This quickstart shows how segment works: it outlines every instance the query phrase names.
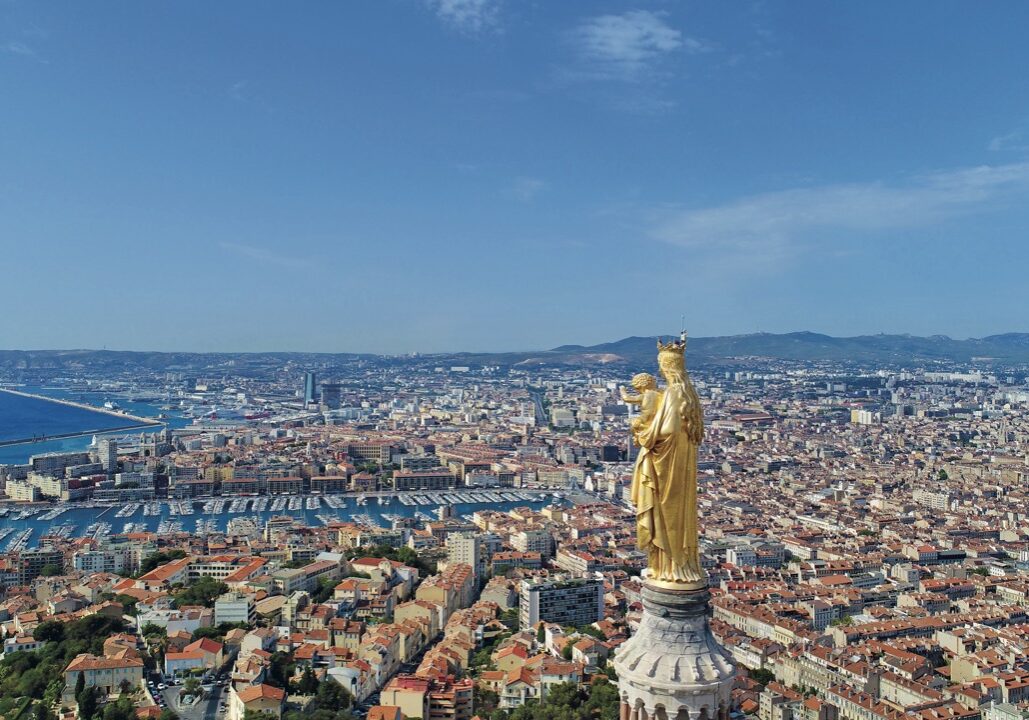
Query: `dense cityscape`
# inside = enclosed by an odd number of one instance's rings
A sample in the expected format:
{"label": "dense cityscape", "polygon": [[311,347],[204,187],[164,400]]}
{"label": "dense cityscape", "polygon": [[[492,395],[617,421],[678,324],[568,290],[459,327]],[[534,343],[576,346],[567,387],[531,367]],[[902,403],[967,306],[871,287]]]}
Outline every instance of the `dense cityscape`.
{"label": "dense cityscape", "polygon": [[[0,629],[3,635],[0,711],[47,717],[105,701],[104,716],[242,720],[316,713],[325,718],[528,718],[587,712],[610,719],[619,713],[613,659],[640,622],[643,554],[637,547],[629,493],[637,451],[629,432],[639,413],[622,395],[634,368],[624,363],[522,367],[435,365],[431,358],[355,358],[343,364],[239,371],[245,356],[216,370],[203,365],[141,375],[25,367],[6,371],[7,390],[80,397],[116,416],[125,402],[147,400],[178,424],[81,438],[88,448],[39,454],[3,467]],[[703,405],[706,432],[698,460],[701,558],[712,597],[710,631],[736,667],[731,712],[771,719],[1015,718],[1028,702],[1029,540],[1024,511],[1029,433],[1024,370],[926,363],[925,367],[864,367],[849,363],[739,358],[690,369]],[[88,528],[65,518],[89,511]]]}
{"label": "dense cityscape", "polygon": [[0,720],[1029,720],[1029,340],[1024,289],[1029,258],[1029,3],[955,1],[469,0],[84,2],[0,1]]}

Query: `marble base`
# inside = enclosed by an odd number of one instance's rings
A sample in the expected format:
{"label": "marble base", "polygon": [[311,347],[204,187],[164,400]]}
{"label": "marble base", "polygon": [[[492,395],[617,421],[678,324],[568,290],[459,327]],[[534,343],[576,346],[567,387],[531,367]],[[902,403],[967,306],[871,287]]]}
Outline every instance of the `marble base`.
{"label": "marble base", "polygon": [[622,699],[621,720],[723,720],[728,717],[735,672],[733,665],[711,635],[707,615],[710,594],[706,588],[689,590],[672,589],[645,582],[642,592],[644,611],[638,631],[617,650],[613,663],[619,678],[619,691]]}

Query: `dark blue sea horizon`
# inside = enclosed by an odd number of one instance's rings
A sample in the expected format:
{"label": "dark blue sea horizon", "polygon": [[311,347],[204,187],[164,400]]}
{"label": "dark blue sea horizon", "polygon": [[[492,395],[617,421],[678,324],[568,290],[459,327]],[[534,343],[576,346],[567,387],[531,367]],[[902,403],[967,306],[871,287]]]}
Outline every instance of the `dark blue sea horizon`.
{"label": "dark blue sea horizon", "polygon": [[135,424],[130,419],[117,417],[109,414],[18,395],[6,392],[0,392],[0,441],[4,441],[79,432],[92,429],[108,430]]}

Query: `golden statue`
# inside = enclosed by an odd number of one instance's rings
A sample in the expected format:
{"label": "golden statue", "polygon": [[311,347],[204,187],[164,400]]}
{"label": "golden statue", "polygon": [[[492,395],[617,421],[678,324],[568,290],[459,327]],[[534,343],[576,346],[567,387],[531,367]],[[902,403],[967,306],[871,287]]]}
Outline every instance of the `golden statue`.
{"label": "golden statue", "polygon": [[622,397],[627,403],[640,405],[641,413],[631,424],[633,439],[640,450],[634,469],[631,494],[637,517],[637,546],[648,554],[648,568],[644,575],[646,582],[674,589],[695,589],[707,587],[706,575],[700,565],[697,502],[697,449],[703,438],[703,419],[699,398],[685,368],[686,335],[684,331],[680,339],[666,344],[658,341],[658,367],[668,386],[660,391],[653,376],[643,373],[633,377],[632,385],[640,394],[628,395],[622,389]]}

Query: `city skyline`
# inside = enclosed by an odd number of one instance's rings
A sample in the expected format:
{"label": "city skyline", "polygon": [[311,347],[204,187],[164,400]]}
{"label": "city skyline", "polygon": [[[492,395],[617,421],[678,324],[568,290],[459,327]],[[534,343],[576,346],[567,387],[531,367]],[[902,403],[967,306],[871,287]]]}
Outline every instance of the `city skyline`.
{"label": "city skyline", "polygon": [[[695,337],[809,330],[842,337],[882,332],[971,337],[1026,330],[1018,295],[1029,252],[1021,238],[1029,215],[1029,83],[1020,71],[1029,59],[1021,34],[1029,8],[935,3],[838,7],[606,2],[540,6],[482,0],[430,0],[345,6],[317,4],[306,13],[240,4],[149,6],[0,3],[0,123],[0,252],[6,267],[0,337],[7,349],[101,348],[235,352],[272,350],[382,353],[529,350],[668,332],[683,311]],[[656,305],[646,315],[666,319],[650,327],[630,298],[643,285]]]}

